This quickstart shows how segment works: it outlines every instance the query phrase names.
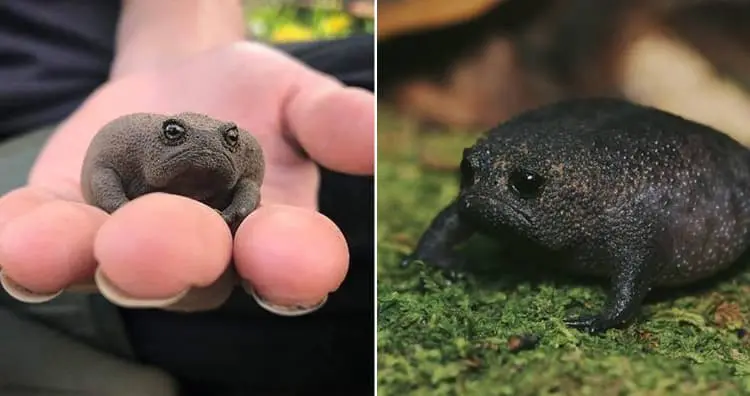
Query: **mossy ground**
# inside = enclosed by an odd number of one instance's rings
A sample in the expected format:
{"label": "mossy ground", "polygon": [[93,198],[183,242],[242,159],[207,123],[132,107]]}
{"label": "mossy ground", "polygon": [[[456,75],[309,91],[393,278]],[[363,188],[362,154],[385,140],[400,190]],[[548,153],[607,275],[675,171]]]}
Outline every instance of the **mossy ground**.
{"label": "mossy ground", "polygon": [[[462,148],[475,140],[468,134],[423,135],[403,128],[386,112],[379,114],[378,203],[378,390],[380,395],[731,395],[750,394],[750,341],[744,331],[750,300],[750,277],[741,273],[687,291],[667,293],[649,302],[637,323],[623,330],[612,330],[595,337],[564,327],[561,319],[577,309],[596,309],[603,301],[605,284],[588,282],[552,271],[550,263],[537,263],[521,269],[502,265],[491,243],[476,240],[464,249],[479,269],[452,283],[438,272],[417,263],[404,270],[398,264],[438,210],[457,192],[457,176],[442,165],[457,165]],[[533,349],[514,351],[513,336],[538,336],[538,342]]]}

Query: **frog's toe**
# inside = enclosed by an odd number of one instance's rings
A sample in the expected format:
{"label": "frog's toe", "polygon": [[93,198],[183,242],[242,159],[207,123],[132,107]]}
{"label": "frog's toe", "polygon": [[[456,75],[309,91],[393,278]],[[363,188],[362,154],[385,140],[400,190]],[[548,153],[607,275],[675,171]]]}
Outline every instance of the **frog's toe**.
{"label": "frog's toe", "polygon": [[236,233],[237,230],[246,217],[247,216],[245,212],[241,210],[229,209],[219,212],[226,223],[229,227],[233,234]]}
{"label": "frog's toe", "polygon": [[466,264],[464,259],[453,254],[448,253],[435,255],[424,256],[416,253],[412,253],[404,258],[400,263],[401,267],[408,267],[413,261],[423,261],[426,265],[451,272],[454,270],[462,268]]}
{"label": "frog's toe", "polygon": [[412,263],[412,262],[416,261],[415,255],[411,254],[403,258],[399,264],[400,267],[405,268],[409,267]]}
{"label": "frog's toe", "polygon": [[464,273],[457,270],[448,268],[443,268],[442,271],[443,277],[447,280],[451,282],[457,282],[462,280],[466,277]]}
{"label": "frog's toe", "polygon": [[440,269],[451,278],[456,280],[461,277],[460,273],[466,266],[467,262],[465,258],[459,257],[455,255],[446,255],[441,257],[430,262],[431,264]]}
{"label": "frog's toe", "polygon": [[571,317],[564,320],[565,325],[578,330],[593,334],[603,332],[616,326],[616,323],[600,315],[580,315],[582,316]]}

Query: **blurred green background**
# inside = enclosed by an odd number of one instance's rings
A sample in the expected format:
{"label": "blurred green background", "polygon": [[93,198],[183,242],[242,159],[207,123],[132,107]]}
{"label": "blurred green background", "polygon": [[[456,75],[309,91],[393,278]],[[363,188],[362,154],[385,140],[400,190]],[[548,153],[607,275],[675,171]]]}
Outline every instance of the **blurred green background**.
{"label": "blurred green background", "polygon": [[373,0],[345,1],[270,1],[246,0],[247,24],[248,34],[258,40],[277,43],[304,41],[345,37],[357,33],[374,33]]}

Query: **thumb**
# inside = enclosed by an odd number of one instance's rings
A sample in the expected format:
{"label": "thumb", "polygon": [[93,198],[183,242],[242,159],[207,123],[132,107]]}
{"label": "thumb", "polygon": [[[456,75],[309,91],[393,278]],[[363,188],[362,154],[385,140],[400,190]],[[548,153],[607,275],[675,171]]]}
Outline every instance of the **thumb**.
{"label": "thumb", "polygon": [[329,169],[345,173],[361,175],[372,175],[374,168],[374,139],[375,101],[374,94],[362,89],[346,87],[329,77],[312,70],[305,70],[290,90],[291,94],[287,99],[283,118],[289,134],[314,161]]}

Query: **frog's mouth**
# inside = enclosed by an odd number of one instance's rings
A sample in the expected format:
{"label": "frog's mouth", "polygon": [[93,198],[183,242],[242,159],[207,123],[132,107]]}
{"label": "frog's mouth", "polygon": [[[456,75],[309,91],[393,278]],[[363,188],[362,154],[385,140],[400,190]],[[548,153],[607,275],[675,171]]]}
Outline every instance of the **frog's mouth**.
{"label": "frog's mouth", "polygon": [[226,153],[220,151],[204,149],[199,149],[195,150],[186,150],[175,153],[167,157],[163,162],[163,168],[199,168],[204,169],[208,168],[213,169],[226,169],[234,171],[234,163]]}
{"label": "frog's mouth", "polygon": [[164,187],[172,183],[178,179],[189,179],[192,177],[197,178],[201,175],[201,177],[209,177],[209,180],[219,180],[232,179],[236,173],[235,168],[235,164],[227,154],[216,150],[200,149],[189,149],[170,154],[158,162],[157,166],[147,170],[147,179],[150,185],[157,188]]}
{"label": "frog's mouth", "polygon": [[462,195],[459,199],[459,211],[472,222],[478,224],[492,225],[494,227],[498,227],[505,228],[509,226],[520,226],[526,228],[532,228],[534,223],[531,215],[526,211],[510,201],[499,199],[479,193],[468,193]]}

